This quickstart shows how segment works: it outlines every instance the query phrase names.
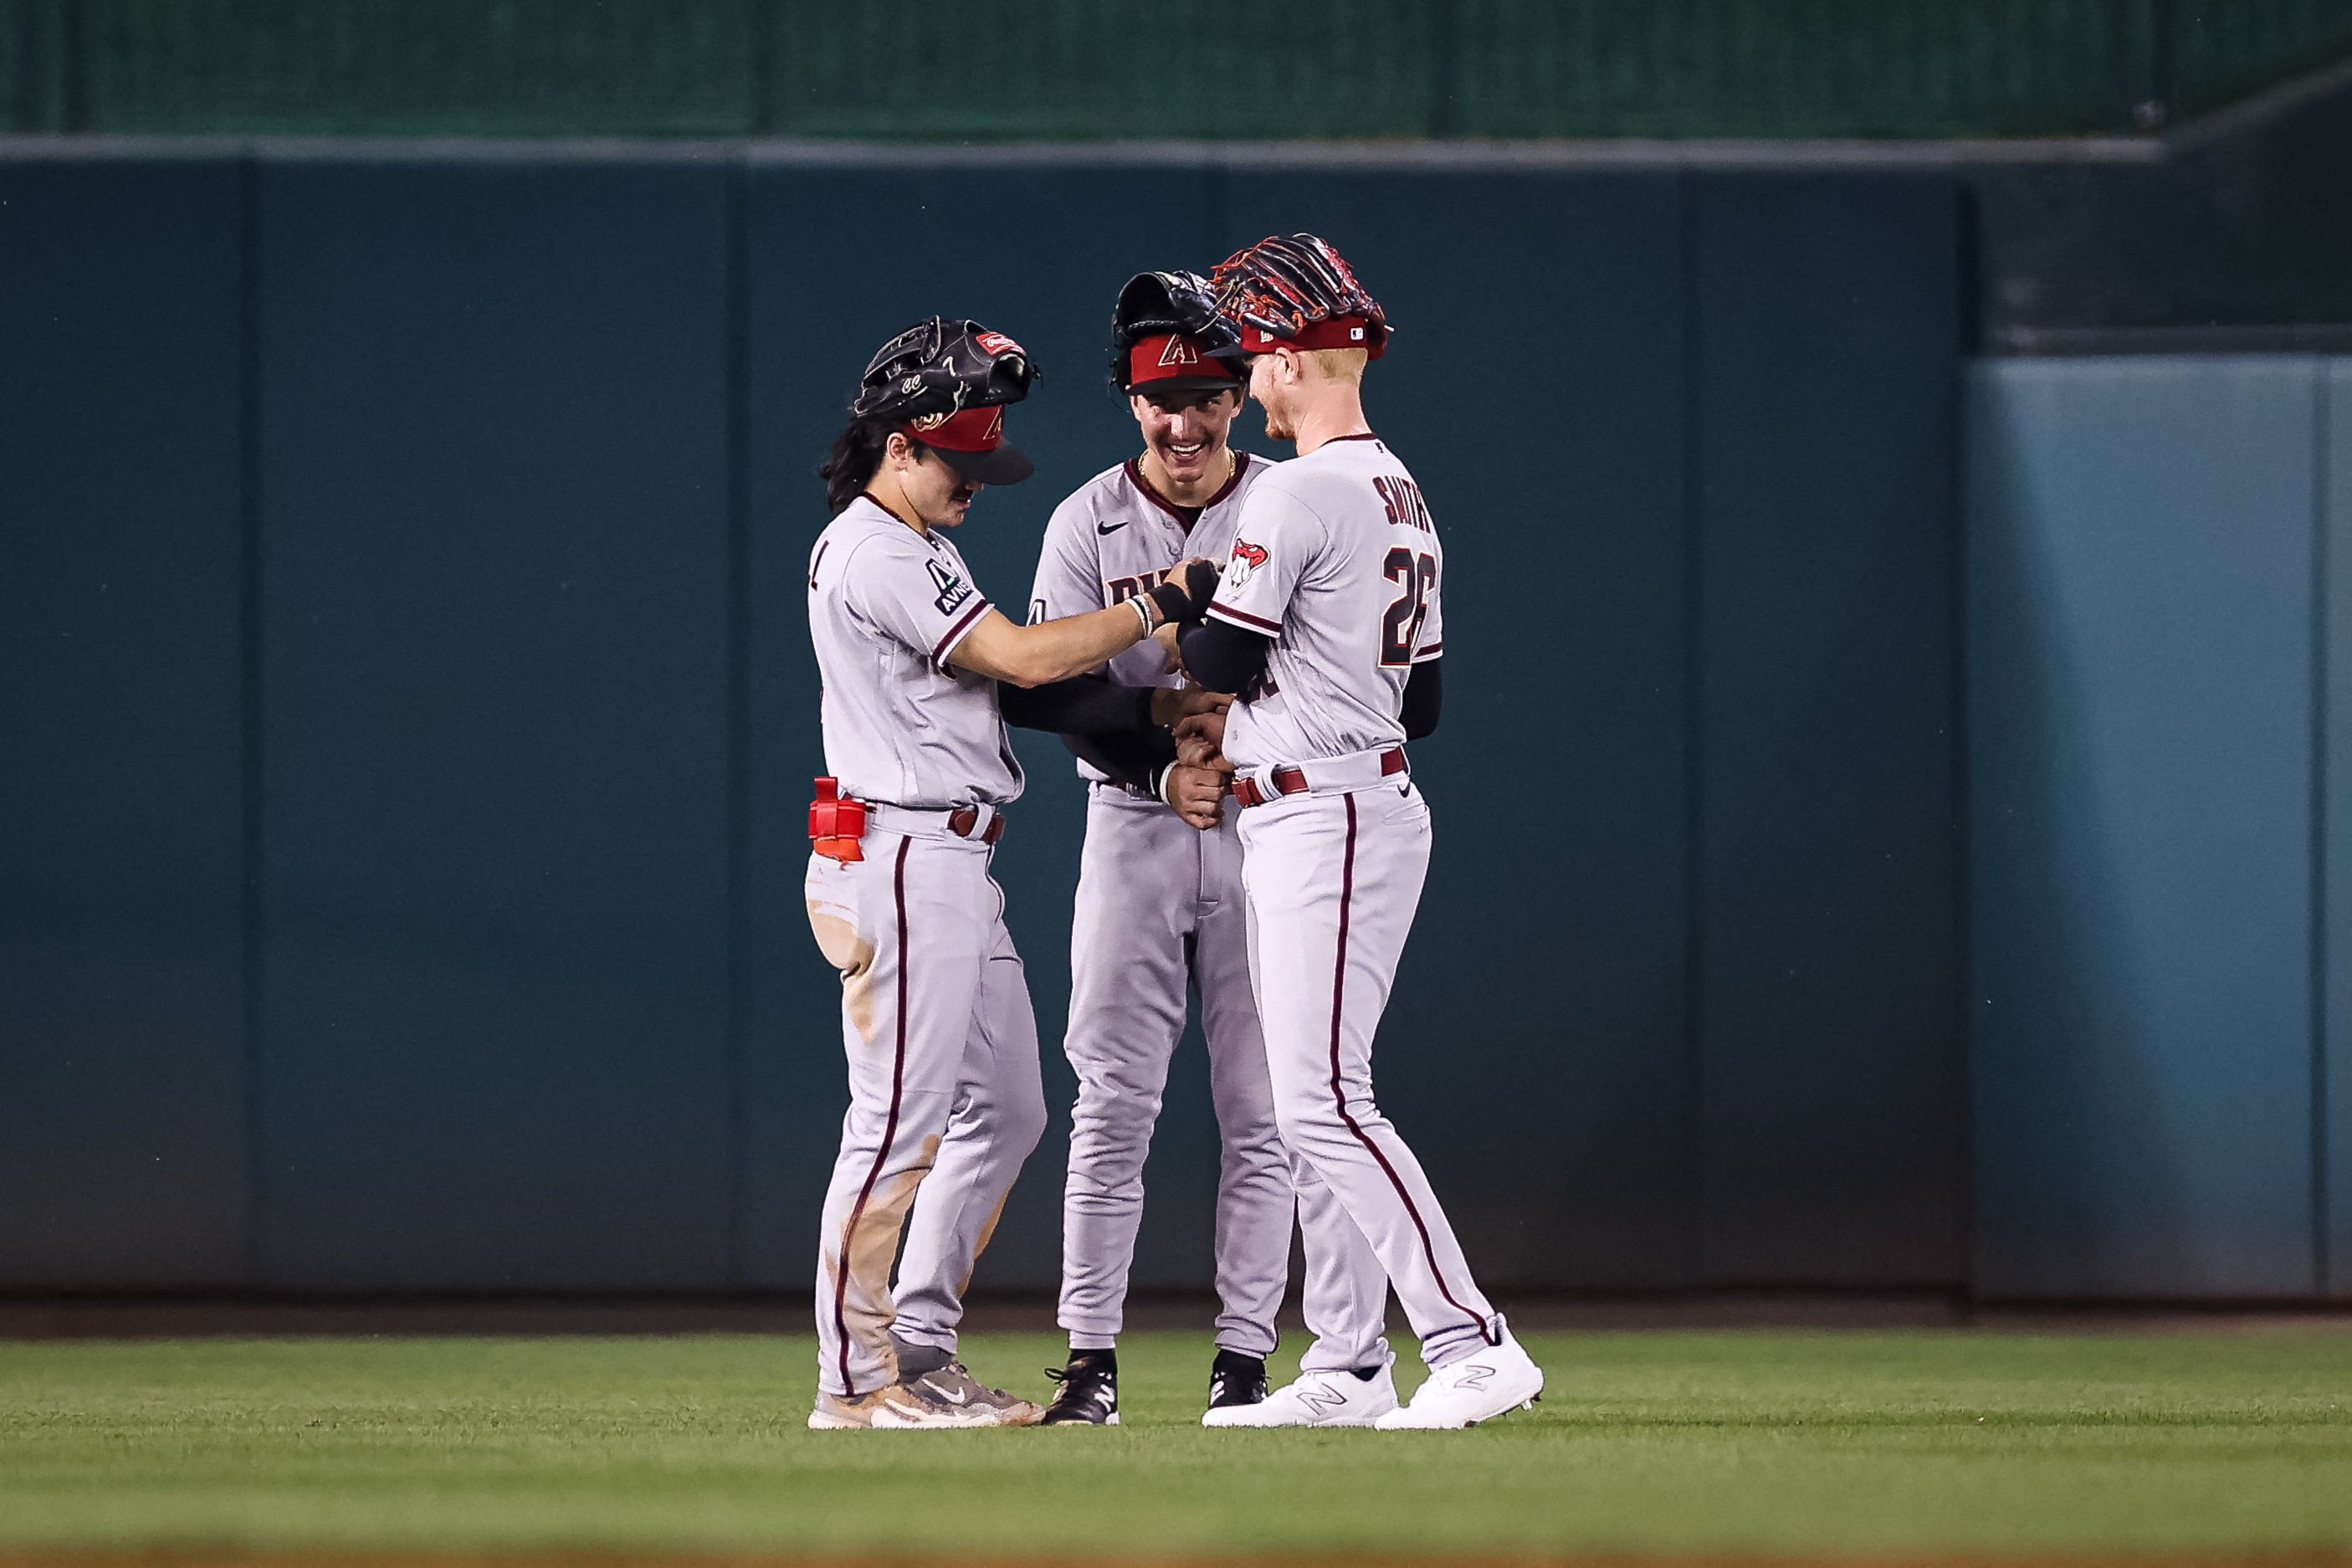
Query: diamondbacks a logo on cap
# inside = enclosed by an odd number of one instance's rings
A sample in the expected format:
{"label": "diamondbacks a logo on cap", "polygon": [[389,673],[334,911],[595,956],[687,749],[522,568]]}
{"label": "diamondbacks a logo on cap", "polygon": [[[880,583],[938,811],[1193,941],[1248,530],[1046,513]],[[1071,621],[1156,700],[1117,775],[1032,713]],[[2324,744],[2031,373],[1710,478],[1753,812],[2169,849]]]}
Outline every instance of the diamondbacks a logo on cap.
{"label": "diamondbacks a logo on cap", "polygon": [[1171,336],[1157,362],[1160,367],[1192,365],[1198,363],[1199,356],[1189,341],[1181,336]]}
{"label": "diamondbacks a logo on cap", "polygon": [[982,438],[992,447],[1001,442],[1003,419],[1003,410],[999,406],[993,413],[988,427]]}

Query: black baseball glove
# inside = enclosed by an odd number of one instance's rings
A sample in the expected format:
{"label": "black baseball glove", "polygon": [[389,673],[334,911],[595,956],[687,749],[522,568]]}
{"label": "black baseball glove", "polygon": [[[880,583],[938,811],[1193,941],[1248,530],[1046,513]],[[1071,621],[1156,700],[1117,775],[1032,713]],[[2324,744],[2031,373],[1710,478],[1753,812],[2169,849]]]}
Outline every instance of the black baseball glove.
{"label": "black baseball glove", "polygon": [[1130,352],[1139,340],[1180,333],[1196,342],[1204,356],[1198,375],[1154,381],[1153,386],[1169,390],[1223,388],[1241,384],[1237,364],[1241,339],[1233,324],[1219,314],[1208,279],[1187,270],[1139,273],[1123,287],[1114,307],[1109,363],[1113,382],[1123,393],[1132,387]]}
{"label": "black baseball glove", "polygon": [[1003,333],[989,331],[974,321],[933,317],[910,326],[886,343],[868,364],[850,411],[854,417],[903,418],[930,414],[950,414],[968,408],[1013,404],[1023,400],[1039,374],[1022,346]]}

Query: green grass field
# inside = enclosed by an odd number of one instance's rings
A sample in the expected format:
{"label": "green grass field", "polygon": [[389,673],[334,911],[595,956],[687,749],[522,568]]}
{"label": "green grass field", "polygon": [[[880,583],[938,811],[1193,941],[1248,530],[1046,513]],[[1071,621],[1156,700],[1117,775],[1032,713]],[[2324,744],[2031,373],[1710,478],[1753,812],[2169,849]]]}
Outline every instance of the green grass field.
{"label": "green grass field", "polygon": [[[376,1339],[0,1344],[0,1547],[672,1548],[1055,1555],[1312,1551],[2156,1551],[2352,1544],[2352,1332],[2294,1326],[2233,1334],[2031,1337],[1974,1332],[1530,1334],[1551,1385],[1538,1408],[1461,1434],[1203,1432],[1196,1421],[1209,1351],[1205,1335],[1132,1335],[1122,1350],[1124,1428],[812,1435],[802,1425],[814,1384],[812,1342],[782,1339]],[[967,1360],[982,1378],[1042,1395],[1055,1339],[998,1334],[967,1342]]]}

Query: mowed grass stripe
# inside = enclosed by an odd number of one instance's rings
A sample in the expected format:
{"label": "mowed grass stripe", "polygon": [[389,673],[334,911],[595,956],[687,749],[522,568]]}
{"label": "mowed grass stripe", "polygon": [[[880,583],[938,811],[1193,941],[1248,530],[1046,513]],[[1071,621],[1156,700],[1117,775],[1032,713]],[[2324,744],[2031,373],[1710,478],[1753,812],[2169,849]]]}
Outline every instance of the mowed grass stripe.
{"label": "mowed grass stripe", "polygon": [[[738,1336],[625,1339],[365,1339],[0,1344],[0,1545],[20,1549],[175,1546],[448,1550],[608,1549],[905,1553],[929,1558],[1279,1552],[2135,1552],[2352,1546],[2352,1332],[2288,1327],[2230,1335],[2020,1337],[1975,1332],[1530,1335],[1551,1384],[1539,1406],[1468,1433],[1205,1432],[1196,1425],[1211,1349],[1207,1335],[1132,1335],[1121,1349],[1123,1428],[908,1434],[810,1434],[802,1426],[814,1384],[811,1341]],[[1050,1336],[992,1335],[968,1342],[966,1358],[983,1379],[1036,1394],[1064,1354]]]}

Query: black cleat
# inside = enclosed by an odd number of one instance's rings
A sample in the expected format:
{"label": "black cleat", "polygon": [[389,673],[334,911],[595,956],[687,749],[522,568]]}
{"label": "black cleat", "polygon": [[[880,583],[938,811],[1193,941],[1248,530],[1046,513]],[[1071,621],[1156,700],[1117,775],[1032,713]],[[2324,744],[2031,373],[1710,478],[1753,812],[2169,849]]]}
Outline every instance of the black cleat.
{"label": "black cleat", "polygon": [[1121,1422],[1118,1412],[1116,1353],[1113,1350],[1072,1352],[1066,1369],[1047,1369],[1047,1375],[1060,1385],[1039,1425],[1083,1424],[1118,1426]]}
{"label": "black cleat", "polygon": [[1259,1404],[1267,1399],[1268,1381],[1265,1360],[1221,1349],[1213,1360],[1210,1381],[1209,1409],[1214,1409]]}

